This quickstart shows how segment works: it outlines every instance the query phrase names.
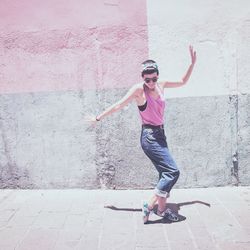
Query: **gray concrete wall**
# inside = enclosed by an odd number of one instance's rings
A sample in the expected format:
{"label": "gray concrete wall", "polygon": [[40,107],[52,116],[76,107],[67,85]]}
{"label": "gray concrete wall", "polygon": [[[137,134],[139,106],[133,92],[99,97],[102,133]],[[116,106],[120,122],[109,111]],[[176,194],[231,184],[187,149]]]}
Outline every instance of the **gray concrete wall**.
{"label": "gray concrete wall", "polygon": [[[73,12],[70,8],[86,8],[78,1],[63,5],[71,23],[64,23],[59,15],[57,22],[43,21],[35,19],[33,25],[11,19],[11,10],[1,22],[0,51],[2,62],[0,66],[0,188],[152,188],[157,180],[157,172],[140,147],[140,120],[135,102],[100,122],[96,128],[89,128],[83,119],[85,114],[92,113],[97,114],[123,96],[131,85],[139,80],[140,62],[150,57],[156,60],[160,67],[160,78],[170,80],[180,80],[189,64],[188,44],[192,43],[197,52],[197,63],[188,84],[184,88],[167,89],[165,93],[167,103],[165,126],[169,147],[181,171],[181,175],[176,187],[200,187],[250,184],[250,60],[250,38],[249,5],[247,1],[234,1],[220,2],[212,0],[203,4],[199,1],[189,1],[137,0],[135,6],[119,6],[119,1],[94,1],[97,6],[105,6],[102,13],[103,21],[97,12],[83,22],[75,17],[70,19]],[[49,11],[49,0],[42,13],[54,16]],[[147,9],[139,7],[147,3]],[[97,8],[88,3],[93,11]],[[32,14],[37,9],[33,5]],[[95,15],[100,18],[96,22]],[[120,21],[118,26],[113,25]]]}
{"label": "gray concrete wall", "polygon": [[[121,97],[127,90],[103,92],[85,92],[49,93],[14,95],[1,95],[0,123],[1,131],[0,156],[1,172],[1,188],[11,187],[30,188],[64,188],[71,187],[94,188],[104,187],[115,188],[151,188],[157,180],[157,174],[152,164],[146,157],[140,147],[140,122],[136,104],[132,104],[126,109],[105,119],[95,128],[89,128],[83,122],[83,115],[90,110],[99,109],[103,103],[111,103]],[[221,186],[230,184],[249,185],[249,140],[250,128],[248,123],[249,117],[250,95],[245,95],[239,96],[201,97],[167,99],[167,107],[165,127],[169,147],[181,171],[181,176],[176,187],[190,187]],[[101,99],[98,103],[93,105],[93,98]]]}

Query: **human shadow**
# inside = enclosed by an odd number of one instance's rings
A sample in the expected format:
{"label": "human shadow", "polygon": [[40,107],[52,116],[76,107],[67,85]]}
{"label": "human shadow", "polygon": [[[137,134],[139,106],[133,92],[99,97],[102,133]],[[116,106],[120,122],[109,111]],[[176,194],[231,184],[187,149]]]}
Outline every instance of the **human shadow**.
{"label": "human shadow", "polygon": [[[192,201],[191,201],[179,203],[168,203],[167,202],[166,207],[169,208],[178,216],[179,220],[174,222],[170,220],[167,218],[162,218],[154,220],[150,220],[146,223],[149,224],[154,224],[159,223],[168,224],[173,223],[180,222],[186,219],[187,218],[179,213],[179,212],[182,206],[184,206],[196,204],[201,204],[205,206],[210,207],[210,204],[202,201],[196,200]],[[142,212],[142,209],[136,208],[124,208],[118,207],[111,205],[107,205],[103,207],[106,208],[117,211],[132,212]],[[154,212],[157,211],[157,206],[156,204],[153,210]]]}
{"label": "human shadow", "polygon": [[113,210],[120,211],[137,212],[141,212],[142,210],[143,209],[131,208],[118,208],[112,205],[107,205],[103,207],[106,208]]}

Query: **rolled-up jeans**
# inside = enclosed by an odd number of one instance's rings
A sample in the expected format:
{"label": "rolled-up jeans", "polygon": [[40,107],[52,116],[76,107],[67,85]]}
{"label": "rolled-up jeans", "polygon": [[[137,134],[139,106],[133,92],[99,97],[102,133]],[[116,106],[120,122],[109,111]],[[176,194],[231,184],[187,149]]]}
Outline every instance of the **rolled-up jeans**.
{"label": "rolled-up jeans", "polygon": [[172,188],[178,179],[180,174],[180,173],[176,164],[169,151],[167,143],[163,125],[160,126],[144,125],[143,124],[141,134],[141,146],[144,152],[152,162],[159,174],[159,180],[155,189],[155,193],[156,195],[164,198],[168,196]]}

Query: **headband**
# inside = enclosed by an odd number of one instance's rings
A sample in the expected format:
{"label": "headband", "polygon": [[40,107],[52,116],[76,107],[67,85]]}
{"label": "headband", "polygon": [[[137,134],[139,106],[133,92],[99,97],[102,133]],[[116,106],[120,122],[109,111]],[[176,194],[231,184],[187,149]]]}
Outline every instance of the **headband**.
{"label": "headband", "polygon": [[147,64],[142,64],[142,72],[148,69],[154,69],[158,70],[158,67],[156,63],[145,63]]}

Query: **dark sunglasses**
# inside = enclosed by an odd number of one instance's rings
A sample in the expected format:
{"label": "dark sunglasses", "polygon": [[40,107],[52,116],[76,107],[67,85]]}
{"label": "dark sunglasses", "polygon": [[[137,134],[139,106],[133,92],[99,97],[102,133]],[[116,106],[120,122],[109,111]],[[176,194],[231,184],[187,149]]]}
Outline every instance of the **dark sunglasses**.
{"label": "dark sunglasses", "polygon": [[154,78],[146,78],[143,80],[147,83],[150,83],[151,79],[154,83],[157,82],[158,78],[156,77],[152,77]]}

